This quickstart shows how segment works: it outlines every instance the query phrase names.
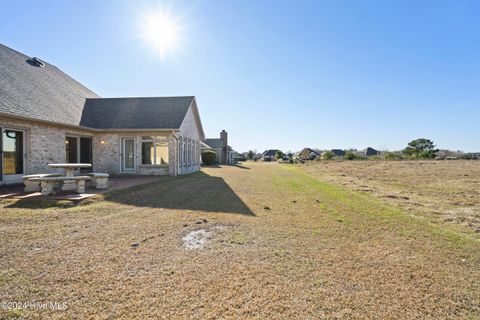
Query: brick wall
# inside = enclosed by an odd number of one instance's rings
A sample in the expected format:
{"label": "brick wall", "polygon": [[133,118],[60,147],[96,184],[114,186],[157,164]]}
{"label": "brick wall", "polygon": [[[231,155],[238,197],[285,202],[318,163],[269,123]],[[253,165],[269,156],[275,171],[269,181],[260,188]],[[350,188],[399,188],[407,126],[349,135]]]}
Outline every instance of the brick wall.
{"label": "brick wall", "polygon": [[[24,158],[25,168],[25,174],[61,171],[61,169],[50,169],[46,166],[50,163],[62,163],[66,161],[66,151],[65,142],[66,136],[83,136],[92,138],[92,163],[94,172],[104,172],[115,174],[121,174],[121,137],[132,137],[135,141],[135,174],[160,175],[170,175],[191,173],[200,170],[199,133],[192,112],[189,111],[182,125],[181,131],[176,135],[189,141],[190,145],[194,146],[194,154],[186,164],[178,164],[178,147],[177,140],[172,133],[144,132],[119,132],[111,133],[97,132],[86,129],[74,128],[58,125],[54,125],[31,121],[18,120],[12,118],[0,117],[0,127],[5,128],[24,130],[25,134]],[[169,149],[169,164],[165,166],[150,166],[141,164],[141,150],[142,136],[159,136],[160,134],[168,141]]]}

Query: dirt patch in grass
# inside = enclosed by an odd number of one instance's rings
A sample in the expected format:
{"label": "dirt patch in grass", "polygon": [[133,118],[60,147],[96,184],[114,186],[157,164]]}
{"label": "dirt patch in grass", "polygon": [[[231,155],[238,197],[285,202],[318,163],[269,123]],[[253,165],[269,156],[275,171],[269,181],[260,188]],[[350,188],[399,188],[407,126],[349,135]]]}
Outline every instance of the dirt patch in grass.
{"label": "dirt patch in grass", "polygon": [[316,177],[348,188],[352,190],[371,193],[385,201],[419,217],[426,218],[437,223],[462,227],[480,234],[480,161],[459,161],[330,161],[314,162],[301,166],[305,171]]}
{"label": "dirt patch in grass", "polygon": [[[0,225],[0,301],[67,302],[66,310],[21,310],[25,318],[170,319],[174,318],[203,319],[327,318],[334,319],[420,319],[474,319],[480,312],[480,252],[480,244],[476,239],[449,227],[413,217],[402,209],[387,203],[370,193],[352,191],[318,179],[293,166],[247,163],[240,167],[207,168],[200,174],[170,179],[105,196],[87,204],[64,208],[55,206],[35,209],[3,205]],[[201,250],[185,250],[183,239],[186,235],[204,229],[210,237]],[[11,315],[6,310],[0,310],[0,319]]]}

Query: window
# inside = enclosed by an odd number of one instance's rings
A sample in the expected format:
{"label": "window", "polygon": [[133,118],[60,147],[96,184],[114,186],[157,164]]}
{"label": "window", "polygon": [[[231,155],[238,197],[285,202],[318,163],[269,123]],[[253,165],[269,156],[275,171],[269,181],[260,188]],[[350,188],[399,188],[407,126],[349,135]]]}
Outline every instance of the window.
{"label": "window", "polygon": [[183,141],[181,137],[179,139],[179,153],[178,158],[179,156],[178,163],[181,165],[183,162]]}
{"label": "window", "polygon": [[183,145],[183,165],[186,165],[187,161],[187,144],[186,140],[184,140]]}
{"label": "window", "polygon": [[142,139],[142,164],[153,165],[168,165],[168,159],[169,153],[168,142],[165,137],[157,137],[143,136]]}
{"label": "window", "polygon": [[199,151],[200,146],[198,141],[197,140],[196,147],[196,164],[198,165],[200,161],[200,149]]}
{"label": "window", "polygon": [[191,165],[191,141],[189,138],[187,141],[187,158],[188,162],[187,165]]}
{"label": "window", "polygon": [[24,164],[23,160],[24,154],[24,138],[23,131],[11,130],[3,130],[3,174],[7,175],[14,174],[22,174],[24,170]]}
{"label": "window", "polygon": [[155,147],[155,159],[156,159],[155,163],[158,164],[167,165],[168,163],[168,152],[169,154],[168,146],[168,142],[158,142]]}

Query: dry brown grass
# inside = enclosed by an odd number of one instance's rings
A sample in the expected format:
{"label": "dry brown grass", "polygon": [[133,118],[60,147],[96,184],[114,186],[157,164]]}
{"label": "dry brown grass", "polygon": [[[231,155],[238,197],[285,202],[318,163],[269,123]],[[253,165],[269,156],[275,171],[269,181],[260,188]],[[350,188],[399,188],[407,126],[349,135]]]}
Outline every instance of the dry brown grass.
{"label": "dry brown grass", "polygon": [[[3,201],[0,216],[0,301],[67,301],[67,310],[24,310],[20,313],[29,318],[63,319],[68,318],[114,319],[183,318],[212,319],[223,318],[263,319],[267,318],[394,319],[477,318],[480,312],[480,289],[479,285],[480,243],[454,230],[413,218],[401,211],[384,204],[371,195],[347,191],[315,179],[295,167],[272,164],[249,164],[250,169],[236,167],[210,168],[199,174],[162,180],[152,184],[112,193],[77,206],[42,202],[43,209],[32,209],[29,202]],[[184,250],[181,239],[186,233],[202,227],[214,234],[204,250]],[[15,316],[0,309],[0,316]]]}
{"label": "dry brown grass", "polygon": [[401,208],[419,217],[425,217],[434,222],[454,226],[461,226],[480,234],[480,161],[459,161],[347,161],[337,162],[333,161],[313,162],[304,166],[305,170],[314,176],[349,188],[356,191],[371,193],[385,201]]}

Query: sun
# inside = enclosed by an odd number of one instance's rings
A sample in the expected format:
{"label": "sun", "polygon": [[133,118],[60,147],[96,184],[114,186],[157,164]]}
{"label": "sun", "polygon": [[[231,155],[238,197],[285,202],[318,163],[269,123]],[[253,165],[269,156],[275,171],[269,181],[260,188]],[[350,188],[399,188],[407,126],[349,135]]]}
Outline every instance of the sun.
{"label": "sun", "polygon": [[142,36],[148,44],[152,46],[156,53],[163,59],[167,54],[172,52],[179,47],[180,39],[180,28],[177,21],[165,13],[158,12],[146,15],[143,17],[142,32]]}

